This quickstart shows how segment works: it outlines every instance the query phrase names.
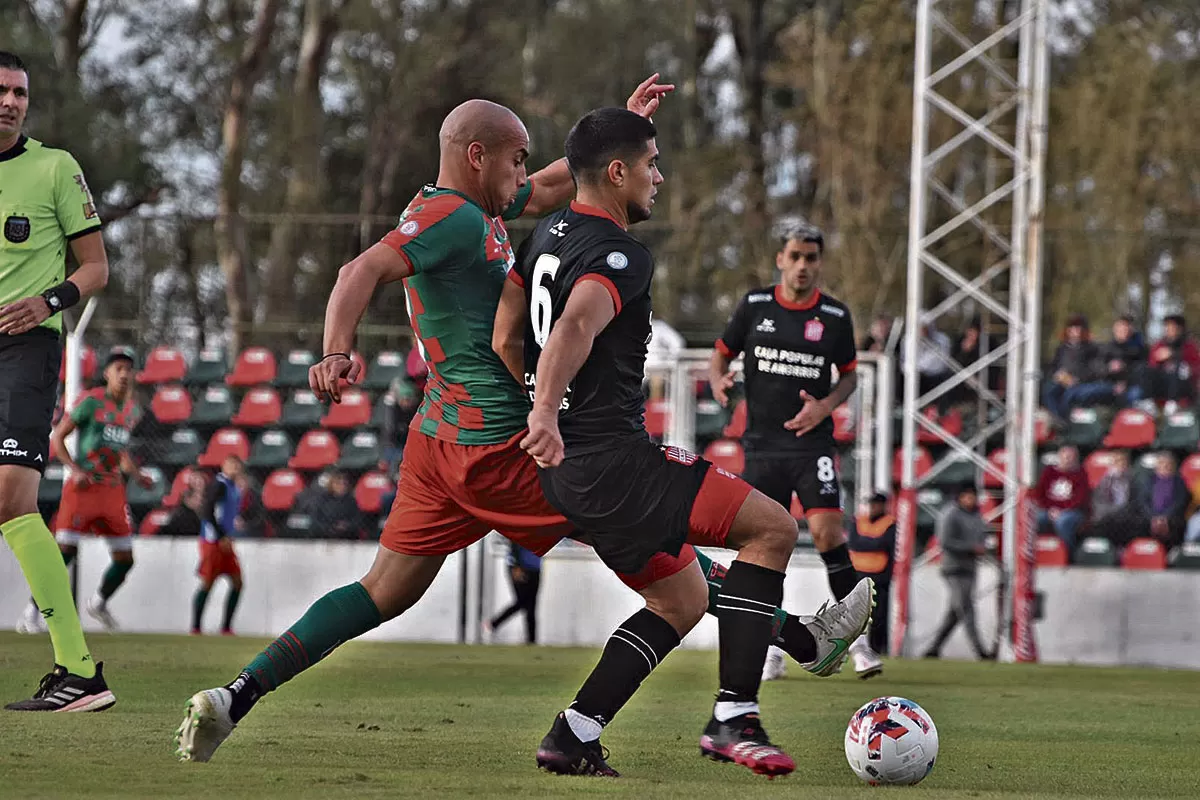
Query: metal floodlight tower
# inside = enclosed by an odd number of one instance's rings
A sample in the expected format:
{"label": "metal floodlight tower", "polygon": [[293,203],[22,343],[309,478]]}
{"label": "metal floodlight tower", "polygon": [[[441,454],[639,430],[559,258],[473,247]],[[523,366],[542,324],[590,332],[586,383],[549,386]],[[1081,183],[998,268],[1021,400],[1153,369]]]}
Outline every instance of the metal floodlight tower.
{"label": "metal floodlight tower", "polygon": [[[1047,0],[1021,0],[1013,18],[986,23],[980,15],[995,13],[996,6],[983,0],[919,0],[917,11],[911,184],[904,350],[903,463],[901,482],[910,532],[915,532],[917,492],[956,461],[968,460],[978,476],[993,476],[1003,487],[1003,502],[991,517],[1003,515],[1002,557],[1008,575],[1018,575],[1018,512],[1024,512],[1023,492],[1034,480],[1034,420],[1039,398],[1042,234],[1048,91]],[[916,365],[923,341],[922,325],[966,303],[989,316],[999,343],[968,367],[944,358],[951,368],[943,382],[922,392]],[[963,383],[974,389],[990,413],[981,415],[981,427],[969,435],[957,436],[920,412]],[[955,159],[968,147],[977,155],[986,149],[989,171],[984,189],[969,197],[953,177],[968,162]],[[947,446],[947,452],[926,475],[917,476],[915,468],[919,431],[926,431]],[[950,265],[964,242],[981,245],[979,251],[997,255],[961,271]],[[897,601],[897,650],[904,649],[909,609],[907,571]],[[993,466],[986,457],[987,440],[1004,432],[1008,466]],[[988,390],[988,370],[1006,366],[1006,390],[1001,393]],[[943,300],[927,303],[927,276],[948,292]],[[982,99],[987,111],[976,117],[948,98],[968,95],[977,114]],[[912,571],[912,535],[907,555],[898,552],[897,569]],[[1004,635],[1000,657],[1013,659],[1012,645]],[[1010,590],[1002,607],[1011,613],[1016,596]],[[968,21],[972,35],[965,34],[951,19]],[[1012,51],[1016,44],[1015,75]]]}

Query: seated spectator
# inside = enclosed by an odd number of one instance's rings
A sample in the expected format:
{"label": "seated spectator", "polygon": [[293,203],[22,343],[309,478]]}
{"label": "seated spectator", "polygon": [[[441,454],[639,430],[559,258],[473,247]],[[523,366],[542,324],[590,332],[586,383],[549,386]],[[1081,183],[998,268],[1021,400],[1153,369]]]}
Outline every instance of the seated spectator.
{"label": "seated spectator", "polygon": [[1078,531],[1087,520],[1089,497],[1089,490],[1086,473],[1081,466],[1077,449],[1073,446],[1065,445],[1059,448],[1057,464],[1045,466],[1035,490],[1035,502],[1040,509],[1038,516],[1038,530],[1049,528],[1063,541],[1070,553],[1074,551]]}
{"label": "seated spectator", "polygon": [[1148,398],[1161,405],[1166,413],[1173,413],[1179,406],[1192,403],[1196,397],[1196,384],[1200,371],[1200,349],[1187,332],[1185,318],[1179,314],[1166,317],[1164,337],[1150,349],[1146,377],[1146,393]]}
{"label": "seated spectator", "polygon": [[336,470],[331,470],[323,486],[318,481],[318,486],[305,499],[305,505],[302,512],[309,515],[313,523],[313,535],[323,538],[358,539],[363,537],[364,529],[364,521],[351,490],[350,482],[345,474]]}
{"label": "seated spectator", "polygon": [[1140,475],[1134,485],[1134,505],[1143,518],[1148,519],[1149,535],[1163,543],[1168,548],[1178,545],[1182,539],[1190,497],[1188,487],[1178,472],[1175,456],[1167,451],[1158,455],[1153,473]]}
{"label": "seated spectator", "polygon": [[1098,348],[1090,339],[1088,322],[1081,314],[1070,319],[1048,370],[1050,377],[1043,390],[1043,404],[1059,421],[1067,419],[1072,408],[1090,406],[1111,396],[1111,388],[1103,379],[1103,375],[1098,372]]}
{"label": "seated spectator", "polygon": [[1124,451],[1114,452],[1112,464],[1093,492],[1091,505],[1094,533],[1110,540],[1116,547],[1139,535],[1146,522],[1133,505],[1134,478],[1128,453]]}
{"label": "seated spectator", "polygon": [[933,322],[922,320],[922,339],[918,345],[916,366],[919,375],[920,393],[924,394],[946,380],[951,370],[949,359],[952,348],[950,337],[936,328]]}
{"label": "seated spectator", "polygon": [[1131,317],[1124,314],[1113,323],[1111,340],[1100,348],[1100,358],[1115,404],[1125,408],[1135,404],[1143,397],[1143,386],[1146,357],[1146,348],[1140,332],[1135,331]]}

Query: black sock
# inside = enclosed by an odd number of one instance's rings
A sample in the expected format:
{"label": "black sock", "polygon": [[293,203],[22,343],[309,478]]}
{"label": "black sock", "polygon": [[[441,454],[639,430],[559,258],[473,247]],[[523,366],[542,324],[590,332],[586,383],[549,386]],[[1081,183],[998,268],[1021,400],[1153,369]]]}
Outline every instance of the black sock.
{"label": "black sock", "polygon": [[251,709],[260,697],[264,694],[259,683],[249,672],[243,671],[234,681],[225,687],[231,692],[232,696],[230,715],[235,724],[241,720]]}
{"label": "black sock", "polygon": [[599,661],[575,697],[571,708],[603,725],[607,724],[631,697],[646,677],[681,641],[677,632],[667,621],[647,609],[643,608],[623,623],[610,637]]}
{"label": "black sock", "polygon": [[835,599],[839,602],[852,592],[860,579],[854,568],[847,545],[844,543],[833,549],[819,554],[826,566],[830,588]]}
{"label": "black sock", "polygon": [[719,702],[756,702],[761,679],[763,662],[772,639],[772,626],[775,609],[782,603],[784,573],[738,560],[730,566],[720,593],[715,601],[719,627],[719,664],[720,686]]}
{"label": "black sock", "polygon": [[815,639],[807,627],[794,615],[789,614],[783,624],[775,643],[799,663],[806,663],[816,659],[817,647]]}

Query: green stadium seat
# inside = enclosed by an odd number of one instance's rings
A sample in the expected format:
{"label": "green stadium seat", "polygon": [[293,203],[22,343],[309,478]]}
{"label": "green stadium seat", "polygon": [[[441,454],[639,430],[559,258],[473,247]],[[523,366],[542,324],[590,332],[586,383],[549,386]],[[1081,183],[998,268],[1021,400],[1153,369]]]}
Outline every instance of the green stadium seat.
{"label": "green stadium seat", "polygon": [[1107,433],[1111,417],[1094,408],[1076,408],[1071,411],[1061,442],[1087,450],[1093,449],[1099,446]]}
{"label": "green stadium seat", "polygon": [[1194,412],[1189,410],[1168,415],[1159,427],[1154,447],[1160,449],[1183,451],[1194,451],[1200,447],[1200,425]]}
{"label": "green stadium seat", "polygon": [[142,467],[143,472],[153,478],[153,484],[149,487],[142,487],[134,477],[128,481],[126,491],[127,502],[131,509],[140,516],[148,511],[161,505],[169,488],[166,478],[162,470],[156,466]]}
{"label": "green stadium seat", "polygon": [[324,407],[309,389],[301,389],[295,391],[290,399],[284,404],[281,420],[281,426],[287,429],[306,430],[318,427],[324,414]]}
{"label": "green stadium seat", "polygon": [[317,361],[316,357],[311,351],[303,350],[291,350],[278,366],[278,370],[274,382],[275,387],[290,389],[295,389],[309,386],[308,370]]}
{"label": "green stadium seat", "polygon": [[1171,568],[1188,569],[1195,569],[1200,570],[1200,543],[1193,542],[1183,544],[1173,552],[1170,562]]}
{"label": "green stadium seat", "polygon": [[348,439],[341,451],[341,455],[337,463],[339,469],[354,472],[361,472],[376,468],[381,458],[381,449],[379,439],[372,431],[360,431]]}
{"label": "green stadium seat", "polygon": [[698,399],[696,405],[695,430],[695,436],[697,440],[703,441],[721,438],[725,426],[728,422],[728,413],[715,399]]}
{"label": "green stadium seat", "polygon": [[396,351],[383,351],[376,356],[367,372],[367,376],[362,385],[366,390],[379,391],[388,389],[394,380],[406,377],[406,360],[405,355]]}
{"label": "green stadium seat", "polygon": [[940,488],[926,487],[918,491],[917,496],[918,511],[917,516],[917,527],[933,528],[946,502],[946,494]]}
{"label": "green stadium seat", "polygon": [[311,538],[314,534],[314,522],[308,514],[292,513],[286,516],[284,527],[284,536],[288,538]]}
{"label": "green stadium seat", "polygon": [[1100,537],[1087,537],[1078,546],[1075,553],[1074,564],[1078,566],[1111,567],[1117,565],[1117,554],[1110,541]]}
{"label": "green stadium seat", "polygon": [[38,487],[37,502],[39,506],[56,506],[61,499],[63,485],[66,478],[66,467],[59,463],[50,463],[45,469]]}
{"label": "green stadium seat", "polygon": [[204,448],[205,443],[197,431],[191,428],[181,428],[173,432],[168,443],[162,448],[163,452],[160,457],[153,459],[162,466],[179,468],[191,466],[195,464]]}
{"label": "green stadium seat", "polygon": [[194,404],[191,417],[189,421],[191,425],[203,429],[217,428],[228,425],[235,412],[235,407],[230,389],[222,385],[208,387]]}
{"label": "green stadium seat", "polygon": [[227,369],[226,354],[221,348],[207,348],[201,350],[194,362],[190,366],[184,378],[184,384],[189,387],[200,387],[212,385],[223,384]]}
{"label": "green stadium seat", "polygon": [[275,429],[265,431],[258,436],[253,445],[247,466],[254,469],[277,469],[285,467],[294,451],[294,446],[292,440],[284,431]]}
{"label": "green stadium seat", "polygon": [[976,477],[977,467],[970,459],[959,453],[951,453],[946,456],[949,460],[945,467],[934,477],[934,481],[938,486],[954,487],[968,481],[974,481]]}

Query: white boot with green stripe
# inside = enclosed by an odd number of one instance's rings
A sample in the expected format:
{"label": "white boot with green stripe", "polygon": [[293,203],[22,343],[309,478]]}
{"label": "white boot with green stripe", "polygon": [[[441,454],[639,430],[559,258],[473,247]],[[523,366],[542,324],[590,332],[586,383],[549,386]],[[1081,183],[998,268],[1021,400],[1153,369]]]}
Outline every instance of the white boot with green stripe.
{"label": "white boot with green stripe", "polygon": [[869,626],[875,603],[876,590],[873,579],[863,578],[849,595],[837,604],[830,605],[827,601],[814,617],[800,616],[800,620],[813,635],[817,646],[817,657],[812,661],[800,665],[812,674],[824,677],[837,673],[847,657],[851,645]]}

